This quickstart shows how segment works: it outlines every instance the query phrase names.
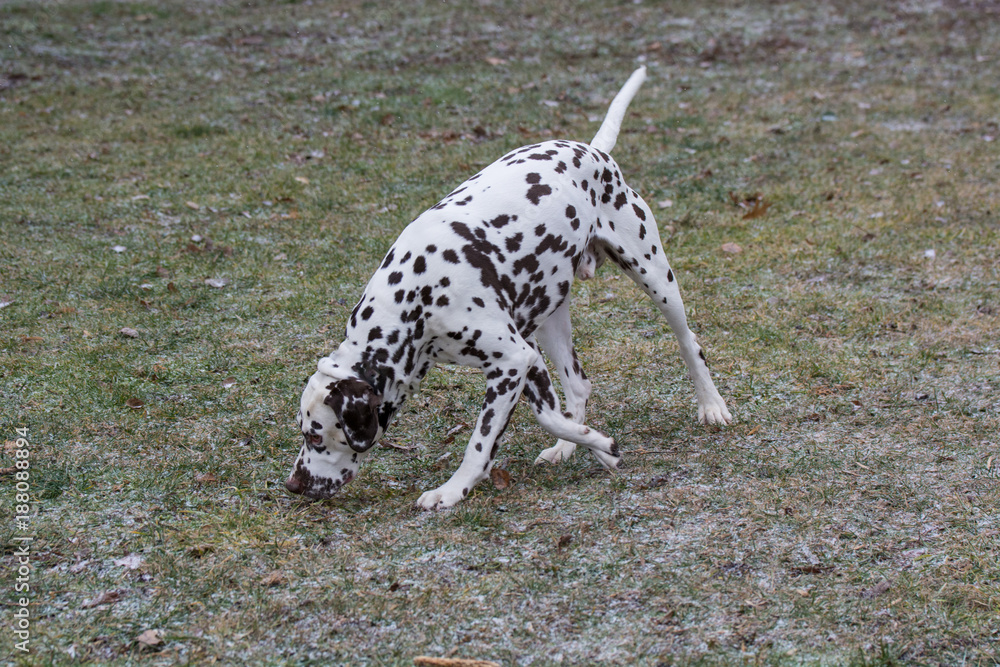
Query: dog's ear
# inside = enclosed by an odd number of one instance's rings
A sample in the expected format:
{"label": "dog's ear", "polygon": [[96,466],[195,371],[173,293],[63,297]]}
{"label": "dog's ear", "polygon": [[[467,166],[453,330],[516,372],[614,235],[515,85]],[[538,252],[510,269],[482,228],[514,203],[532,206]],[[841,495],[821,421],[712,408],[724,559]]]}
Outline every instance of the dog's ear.
{"label": "dog's ear", "polygon": [[351,378],[334,382],[327,386],[328,394],[324,401],[335,413],[351,448],[359,452],[365,452],[375,444],[379,426],[378,409],[383,400],[368,383],[358,379]]}

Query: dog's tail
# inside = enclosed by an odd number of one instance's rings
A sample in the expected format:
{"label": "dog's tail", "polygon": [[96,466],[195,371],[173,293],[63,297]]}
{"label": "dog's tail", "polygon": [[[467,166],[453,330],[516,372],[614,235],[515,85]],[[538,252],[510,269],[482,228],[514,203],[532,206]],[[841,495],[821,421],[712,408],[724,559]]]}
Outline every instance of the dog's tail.
{"label": "dog's tail", "polygon": [[614,148],[621,125],[626,113],[628,106],[646,77],[646,69],[643,65],[633,73],[611,103],[606,116],[600,128],[590,144],[594,148],[609,153]]}

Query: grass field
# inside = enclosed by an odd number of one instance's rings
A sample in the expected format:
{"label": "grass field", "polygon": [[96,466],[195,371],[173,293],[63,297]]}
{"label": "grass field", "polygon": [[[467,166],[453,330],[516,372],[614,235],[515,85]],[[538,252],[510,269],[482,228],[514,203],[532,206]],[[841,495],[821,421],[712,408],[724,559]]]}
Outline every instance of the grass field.
{"label": "grass field", "polygon": [[[489,659],[506,665],[993,665],[1000,661],[1000,150],[1000,5],[992,1],[811,2],[508,2],[36,2],[0,1],[0,507],[4,507],[2,659],[16,665],[97,664],[412,665],[415,656]],[[336,344],[366,280],[403,226],[466,178],[513,147],[552,137],[590,140],[613,94],[640,62],[650,68],[614,152],[630,183],[653,206],[694,327],[737,421],[725,430],[697,426],[695,401],[667,325],[649,301],[611,265],[573,290],[577,349],[595,386],[587,420],[623,445],[624,470],[610,476],[584,451],[561,467],[531,465],[549,441],[524,405],[516,412],[497,464],[512,477],[506,489],[484,483],[454,511],[418,512],[414,500],[451,475],[482,400],[482,376],[463,368],[434,369],[361,475],[334,500],[311,504],[289,496],[282,485],[300,445],[294,419],[303,380]],[[30,654],[15,650],[17,538],[30,534]],[[32,506],[28,532],[15,527],[17,428],[27,429]]]}

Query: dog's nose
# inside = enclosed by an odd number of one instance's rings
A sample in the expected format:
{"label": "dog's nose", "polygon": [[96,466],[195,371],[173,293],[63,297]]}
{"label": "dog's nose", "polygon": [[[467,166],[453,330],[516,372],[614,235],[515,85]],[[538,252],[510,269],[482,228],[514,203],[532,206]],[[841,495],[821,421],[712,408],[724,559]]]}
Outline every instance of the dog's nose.
{"label": "dog's nose", "polygon": [[294,494],[300,494],[302,490],[302,483],[293,475],[288,478],[285,483],[285,486],[288,491]]}

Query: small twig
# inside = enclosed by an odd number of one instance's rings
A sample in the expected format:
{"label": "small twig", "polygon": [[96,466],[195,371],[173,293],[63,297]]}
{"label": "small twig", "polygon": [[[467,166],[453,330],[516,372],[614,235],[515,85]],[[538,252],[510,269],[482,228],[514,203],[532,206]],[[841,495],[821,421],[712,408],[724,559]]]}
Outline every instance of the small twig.
{"label": "small twig", "polygon": [[420,445],[404,446],[398,445],[391,442],[385,441],[380,442],[383,446],[401,451],[412,451],[418,449]]}

